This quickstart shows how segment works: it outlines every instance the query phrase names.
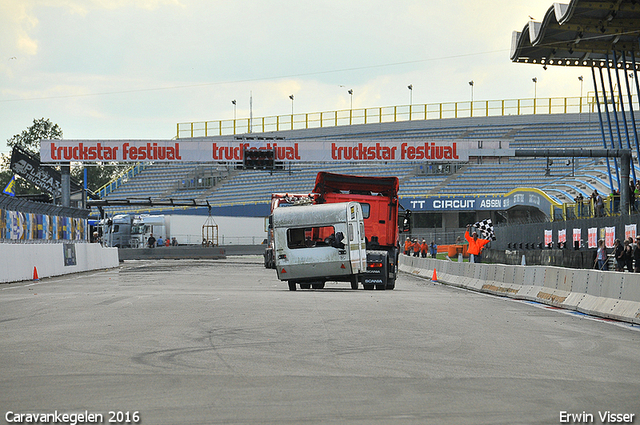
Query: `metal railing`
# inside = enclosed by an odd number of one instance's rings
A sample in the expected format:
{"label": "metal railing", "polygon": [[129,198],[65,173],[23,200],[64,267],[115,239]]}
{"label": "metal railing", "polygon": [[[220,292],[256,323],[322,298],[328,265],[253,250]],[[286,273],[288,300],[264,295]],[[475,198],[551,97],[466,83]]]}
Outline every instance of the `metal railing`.
{"label": "metal railing", "polygon": [[[596,206],[593,199],[588,199],[583,201],[572,203],[564,203],[553,219],[554,220],[564,221],[568,220],[601,217],[621,216],[620,205],[620,195],[610,195],[602,197],[604,204],[600,211]],[[633,214],[640,210],[640,200],[636,199],[633,203],[629,205],[629,214]]]}
{"label": "metal railing", "polygon": [[127,181],[128,179],[133,177],[139,173],[147,167],[148,163],[139,163],[135,164],[121,172],[119,175],[96,191],[97,195],[102,199]]}
{"label": "metal railing", "polygon": [[[248,118],[180,123],[177,124],[176,138],[203,137],[304,129],[419,120],[520,115],[547,114],[590,113],[597,112],[595,95],[590,93],[585,96],[577,97],[533,98],[502,100],[472,101],[392,106],[307,113]],[[618,110],[623,98],[616,92],[613,97],[608,93],[607,98]],[[634,99],[635,107],[638,99]]]}

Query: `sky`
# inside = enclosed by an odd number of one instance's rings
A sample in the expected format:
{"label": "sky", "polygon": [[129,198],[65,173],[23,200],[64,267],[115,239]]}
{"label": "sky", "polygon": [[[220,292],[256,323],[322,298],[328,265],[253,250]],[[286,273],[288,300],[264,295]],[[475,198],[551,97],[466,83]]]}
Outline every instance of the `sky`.
{"label": "sky", "polygon": [[[0,154],[10,151],[5,141],[32,125],[34,119],[47,118],[61,127],[64,139],[170,139],[176,135],[176,123],[232,119],[234,115],[232,100],[236,100],[236,118],[249,118],[251,97],[253,117],[291,114],[291,93],[295,113],[317,112],[350,109],[349,89],[353,90],[353,109],[410,104],[408,85],[412,85],[412,104],[469,101],[471,94],[468,82],[474,80],[474,101],[525,98],[534,97],[533,77],[537,78],[536,97],[578,97],[582,91],[577,76],[588,75],[588,69],[556,67],[511,63],[510,57],[512,31],[521,31],[531,16],[539,22],[553,3],[549,0],[514,1],[510,0],[175,0],[0,0]],[[585,77],[584,93],[591,89]]]}

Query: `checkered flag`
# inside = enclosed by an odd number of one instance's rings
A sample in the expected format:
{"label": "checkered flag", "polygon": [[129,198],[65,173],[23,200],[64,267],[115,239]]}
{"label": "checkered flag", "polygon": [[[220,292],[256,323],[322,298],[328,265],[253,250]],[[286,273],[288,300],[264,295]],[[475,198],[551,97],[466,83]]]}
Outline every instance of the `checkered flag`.
{"label": "checkered flag", "polygon": [[492,240],[496,240],[493,224],[491,219],[485,219],[472,225],[477,228],[482,235],[484,239]]}

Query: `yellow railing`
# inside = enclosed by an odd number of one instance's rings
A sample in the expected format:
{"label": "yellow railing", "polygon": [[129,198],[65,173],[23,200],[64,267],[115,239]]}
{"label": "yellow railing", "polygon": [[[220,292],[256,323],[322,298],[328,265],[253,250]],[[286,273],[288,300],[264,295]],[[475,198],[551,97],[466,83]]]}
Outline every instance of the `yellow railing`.
{"label": "yellow railing", "polygon": [[[417,120],[499,116],[516,115],[584,113],[597,111],[594,95],[590,93],[586,96],[578,97],[548,98],[536,98],[426,104],[421,104],[353,109],[261,117],[197,122],[178,123],[176,138],[216,136],[329,127]],[[614,103],[618,111],[621,107],[623,101],[625,110],[629,110],[626,97],[615,93],[614,102],[608,97],[609,103]],[[634,108],[638,108],[637,99],[634,99]]]}
{"label": "yellow railing", "polygon": [[[604,205],[601,211],[598,211],[594,203],[593,199],[589,199],[579,202],[562,204],[562,217],[557,217],[562,220],[569,220],[585,218],[591,218],[601,216],[617,216],[621,215],[620,206],[620,195],[610,195],[608,196],[603,196]],[[629,214],[634,213],[637,207],[636,205],[629,205]]]}

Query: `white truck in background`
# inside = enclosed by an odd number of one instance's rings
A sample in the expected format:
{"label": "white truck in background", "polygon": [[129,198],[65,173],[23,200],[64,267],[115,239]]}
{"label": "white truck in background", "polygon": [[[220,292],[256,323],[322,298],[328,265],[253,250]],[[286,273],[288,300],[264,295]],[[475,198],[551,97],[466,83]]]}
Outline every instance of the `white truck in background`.
{"label": "white truck in background", "polygon": [[366,240],[363,214],[361,205],[357,202],[344,202],[313,205],[292,206],[285,208],[276,208],[271,217],[273,230],[275,266],[278,278],[287,281],[290,290],[295,292],[298,284],[301,289],[322,289],[327,281],[346,281],[351,283],[352,289],[357,289],[360,280],[367,267]]}
{"label": "white truck in background", "polygon": [[171,239],[170,226],[170,216],[160,215],[141,215],[135,217],[131,237],[131,246],[134,248],[147,247],[149,237],[153,234],[154,237],[157,241],[160,237],[164,240],[167,238]]}
{"label": "white truck in background", "polygon": [[[132,247],[145,248],[151,232],[156,239],[161,235],[164,240],[167,236],[171,239],[175,237],[178,245],[202,245],[203,237],[203,226],[207,224],[209,219],[207,215],[183,214],[140,214],[116,214],[110,217],[98,221],[98,236],[105,246],[109,246],[127,248]],[[218,245],[261,245],[267,236],[265,217],[241,217],[215,216],[215,223],[219,229]]]}
{"label": "white truck in background", "polygon": [[101,220],[100,224],[102,228],[102,237],[103,245],[110,247],[129,248],[142,248],[147,246],[148,240],[152,233],[156,240],[161,236],[163,240],[168,237],[171,238],[170,227],[170,217],[162,215],[147,215],[117,214],[110,218]]}

